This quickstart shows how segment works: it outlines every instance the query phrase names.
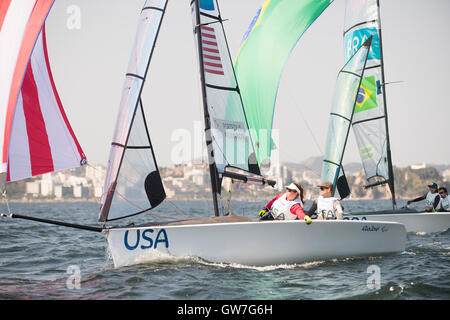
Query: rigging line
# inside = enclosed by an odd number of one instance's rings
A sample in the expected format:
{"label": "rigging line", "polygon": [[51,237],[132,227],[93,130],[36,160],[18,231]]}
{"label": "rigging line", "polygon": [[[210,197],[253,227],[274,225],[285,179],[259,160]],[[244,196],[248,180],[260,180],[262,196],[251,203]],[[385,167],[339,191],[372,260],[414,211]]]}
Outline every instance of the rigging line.
{"label": "rigging line", "polygon": [[366,24],[377,22],[377,19],[375,19],[373,20],[365,21],[354,25],[343,32],[344,35],[356,27]]}
{"label": "rigging line", "polygon": [[89,163],[87,163],[87,166],[90,167],[95,171],[97,171],[103,174],[107,173],[105,172],[107,171],[103,169],[101,170],[93,166]]}
{"label": "rigging line", "polygon": [[4,201],[5,201],[7,207],[8,213],[9,214],[11,214],[10,208],[8,200],[6,193],[6,188],[3,192],[2,196]]}
{"label": "rigging line", "polygon": [[[314,175],[320,178],[321,177],[321,173],[319,174],[316,170],[309,167],[303,164],[300,165],[304,166],[307,169],[311,171]],[[283,156],[286,155],[291,158],[296,159],[294,158],[299,158],[297,157],[293,157],[293,155],[288,153],[284,151],[282,152],[280,152],[280,154],[282,153]],[[295,160],[292,162],[296,162]]]}
{"label": "rigging line", "polygon": [[142,211],[146,210],[145,209],[139,206],[128,199],[126,197],[116,190],[115,193],[119,195],[120,197],[131,205]]}
{"label": "rigging line", "polygon": [[[184,210],[181,209],[177,206],[170,200],[165,200],[169,203],[174,206],[177,210],[182,211]],[[187,217],[176,211],[175,212],[176,214],[184,218],[188,219]]]}
{"label": "rigging line", "polygon": [[[160,215],[157,214],[149,211],[150,210],[153,208],[144,209],[135,204],[120,193],[117,191],[114,192],[118,194],[118,195],[131,205],[142,211],[139,213],[143,213],[146,212],[153,215],[161,218],[168,219],[177,220],[176,218],[168,217]],[[110,221],[114,220],[112,219],[108,220]]]}
{"label": "rigging line", "polygon": [[[91,168],[95,171],[101,173],[102,175],[106,175],[106,170],[102,169],[101,170],[93,166],[89,163],[88,163],[85,165]],[[97,204],[101,205],[101,200],[105,194],[109,193],[108,192],[104,192],[99,196],[101,197],[94,197]]]}
{"label": "rigging line", "polygon": [[402,80],[398,80],[400,81],[394,81],[386,82],[380,85],[384,86],[388,84],[401,83],[405,81]]}
{"label": "rigging line", "polygon": [[290,87],[282,78],[281,81],[283,81],[283,86],[287,88],[288,89],[287,91],[290,96],[296,107],[294,110],[299,113],[300,116],[305,124],[313,139],[320,153],[323,154],[323,151],[322,151],[318,142],[313,132],[305,118],[302,113],[298,103],[295,98],[291,91]]}

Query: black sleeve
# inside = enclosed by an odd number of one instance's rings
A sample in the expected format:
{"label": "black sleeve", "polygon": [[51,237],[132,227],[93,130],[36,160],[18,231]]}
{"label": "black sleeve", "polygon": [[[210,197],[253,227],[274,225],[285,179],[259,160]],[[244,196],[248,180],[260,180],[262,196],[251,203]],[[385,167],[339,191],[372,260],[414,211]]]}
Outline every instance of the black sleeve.
{"label": "black sleeve", "polygon": [[433,208],[434,209],[436,209],[440,201],[440,196],[436,196],[434,201]]}
{"label": "black sleeve", "polygon": [[420,201],[426,199],[426,194],[422,196],[414,199],[412,200],[409,201],[411,202],[415,202]]}

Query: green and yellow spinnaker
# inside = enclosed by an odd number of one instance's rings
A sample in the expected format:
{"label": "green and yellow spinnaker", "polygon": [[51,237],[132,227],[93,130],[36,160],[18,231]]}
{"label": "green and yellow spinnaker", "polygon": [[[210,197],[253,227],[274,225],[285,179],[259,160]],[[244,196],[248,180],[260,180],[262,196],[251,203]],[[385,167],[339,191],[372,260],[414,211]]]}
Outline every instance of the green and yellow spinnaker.
{"label": "green and yellow spinnaker", "polygon": [[290,53],[302,35],[307,29],[329,5],[334,0],[267,0],[263,4],[252,21],[244,37],[235,62],[235,70],[242,97],[247,120],[259,166],[265,160],[270,158],[271,144],[271,133],[275,103],[279,82],[284,65]]}

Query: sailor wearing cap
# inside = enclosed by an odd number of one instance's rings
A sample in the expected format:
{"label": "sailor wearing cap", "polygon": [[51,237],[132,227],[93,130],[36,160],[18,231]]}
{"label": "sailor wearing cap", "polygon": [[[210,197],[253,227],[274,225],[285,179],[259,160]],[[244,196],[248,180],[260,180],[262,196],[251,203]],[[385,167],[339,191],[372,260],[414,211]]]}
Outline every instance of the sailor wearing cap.
{"label": "sailor wearing cap", "polygon": [[438,185],[434,182],[428,185],[429,190],[428,193],[420,197],[407,201],[407,205],[408,205],[413,202],[422,201],[420,200],[425,200],[425,212],[430,212],[435,211],[440,201],[440,199],[438,191]]}
{"label": "sailor wearing cap", "polygon": [[327,220],[332,219],[336,219],[343,220],[343,209],[338,198],[332,196],[332,192],[333,184],[328,181],[322,183],[318,186],[320,189],[320,195],[318,199],[314,201],[313,205],[311,207],[308,211],[308,214],[311,215],[315,212],[317,213],[317,219]]}
{"label": "sailor wearing cap", "polygon": [[[278,220],[292,220],[299,219],[303,220],[305,218],[305,214],[303,208],[304,201],[303,200],[303,188],[299,184],[295,183],[290,183],[286,188],[286,192],[278,195],[269,202],[264,209],[260,211],[258,215],[264,220],[269,220],[273,219]],[[270,214],[265,214],[270,211]]]}

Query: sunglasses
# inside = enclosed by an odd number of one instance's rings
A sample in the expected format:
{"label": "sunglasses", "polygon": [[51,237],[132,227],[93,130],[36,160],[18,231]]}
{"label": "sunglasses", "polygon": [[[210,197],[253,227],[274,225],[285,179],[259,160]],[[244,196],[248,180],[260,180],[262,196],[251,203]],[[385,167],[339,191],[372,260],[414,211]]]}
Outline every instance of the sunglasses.
{"label": "sunglasses", "polygon": [[290,192],[294,192],[297,193],[297,191],[295,190],[289,189],[285,189]]}
{"label": "sunglasses", "polygon": [[440,195],[441,193],[441,195],[446,193],[444,192],[439,192]]}
{"label": "sunglasses", "polygon": [[324,190],[329,189],[329,187],[320,187],[320,190]]}

